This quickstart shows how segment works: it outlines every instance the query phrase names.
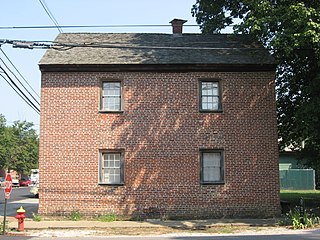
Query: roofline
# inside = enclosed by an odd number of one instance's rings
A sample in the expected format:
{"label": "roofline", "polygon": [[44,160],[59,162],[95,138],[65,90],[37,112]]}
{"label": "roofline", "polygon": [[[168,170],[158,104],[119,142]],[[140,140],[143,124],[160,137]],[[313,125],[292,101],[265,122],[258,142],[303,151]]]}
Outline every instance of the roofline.
{"label": "roofline", "polygon": [[192,71],[198,72],[202,71],[213,72],[254,72],[275,71],[277,64],[39,64],[40,71],[43,72],[124,72],[122,71],[131,72],[194,72]]}

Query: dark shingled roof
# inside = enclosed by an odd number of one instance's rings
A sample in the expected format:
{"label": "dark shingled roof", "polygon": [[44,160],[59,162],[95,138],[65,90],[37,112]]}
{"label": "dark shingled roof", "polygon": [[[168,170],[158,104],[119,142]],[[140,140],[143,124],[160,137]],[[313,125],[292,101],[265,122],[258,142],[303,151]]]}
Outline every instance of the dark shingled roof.
{"label": "dark shingled roof", "polygon": [[198,64],[266,65],[275,65],[274,59],[270,55],[267,50],[260,45],[253,41],[249,35],[222,34],[203,35],[205,34],[184,34],[180,35],[168,34],[138,33],[122,33],[118,34],[108,33],[63,33],[58,35],[55,41],[55,46],[47,51],[40,62],[40,66],[51,65],[119,65],[142,64],[148,65],[157,64]]}

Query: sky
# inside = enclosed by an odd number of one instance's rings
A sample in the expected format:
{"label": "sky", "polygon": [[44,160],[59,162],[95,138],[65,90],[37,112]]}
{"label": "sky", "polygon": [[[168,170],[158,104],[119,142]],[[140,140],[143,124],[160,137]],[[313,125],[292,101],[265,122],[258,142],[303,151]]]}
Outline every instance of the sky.
{"label": "sky", "polygon": [[[185,25],[195,25],[196,21],[191,14],[191,9],[196,0],[163,0],[159,1],[141,0],[42,0],[48,7],[50,11],[60,26],[73,25],[130,25],[135,24],[140,25],[144,24],[149,25],[168,25],[171,20],[175,18],[183,19],[189,21]],[[58,28],[48,29],[3,29],[3,27],[38,26],[53,26],[53,23],[42,6],[40,0],[11,0],[9,1],[1,1],[0,28],[0,39],[17,40],[42,41],[52,41],[59,33]],[[0,56],[33,96],[36,100],[40,101],[37,95],[40,96],[41,80],[41,74],[39,70],[38,63],[46,50],[40,49],[31,49],[14,48],[9,44],[5,44],[0,47],[28,83],[26,83],[10,64],[0,50]],[[39,130],[40,115],[25,103],[1,76],[0,78],[0,114],[4,115],[9,126],[16,120],[33,122],[35,129]],[[171,26],[164,27],[148,27],[134,28],[130,27],[94,28],[62,28],[63,32],[99,32],[122,33],[136,32],[171,33]],[[184,33],[200,33],[199,27],[184,27]],[[4,63],[0,61],[0,67]],[[16,78],[11,78],[17,82]]]}

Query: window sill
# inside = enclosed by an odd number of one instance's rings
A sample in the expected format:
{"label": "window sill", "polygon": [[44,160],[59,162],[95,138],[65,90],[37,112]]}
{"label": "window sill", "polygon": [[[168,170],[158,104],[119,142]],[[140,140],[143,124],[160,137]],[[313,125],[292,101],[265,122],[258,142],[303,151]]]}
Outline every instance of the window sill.
{"label": "window sill", "polygon": [[99,113],[104,114],[121,114],[125,111],[122,110],[118,111],[113,111],[103,110],[99,110]]}
{"label": "window sill", "polygon": [[226,183],[224,182],[201,182],[201,185],[223,185]]}
{"label": "window sill", "polygon": [[219,110],[199,110],[200,113],[223,113],[223,110],[221,109],[217,109]]}
{"label": "window sill", "polygon": [[98,183],[98,185],[103,186],[124,186],[124,183]]}

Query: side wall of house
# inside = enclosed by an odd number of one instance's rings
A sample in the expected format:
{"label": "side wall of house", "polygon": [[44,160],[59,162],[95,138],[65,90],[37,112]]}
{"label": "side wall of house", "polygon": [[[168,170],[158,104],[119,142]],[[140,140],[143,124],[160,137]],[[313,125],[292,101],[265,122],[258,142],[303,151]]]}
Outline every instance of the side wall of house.
{"label": "side wall of house", "polygon": [[[110,73],[87,72],[83,73],[58,73],[42,72],[40,152],[40,198],[39,213],[43,215],[64,215],[76,210],[87,215],[107,214],[113,212],[119,215],[133,215],[138,216],[150,210],[167,217],[264,217],[277,215],[279,211],[279,179],[274,82],[274,72],[262,72],[226,73],[220,72],[162,73],[138,72]],[[124,168],[124,186],[98,185],[99,151],[105,149],[125,149]],[[217,185],[200,185],[200,149],[224,149],[224,164],[225,184]],[[199,113],[199,79],[213,78],[221,80],[223,113]],[[101,81],[110,79],[122,80],[124,89],[124,113],[99,113]]]}

